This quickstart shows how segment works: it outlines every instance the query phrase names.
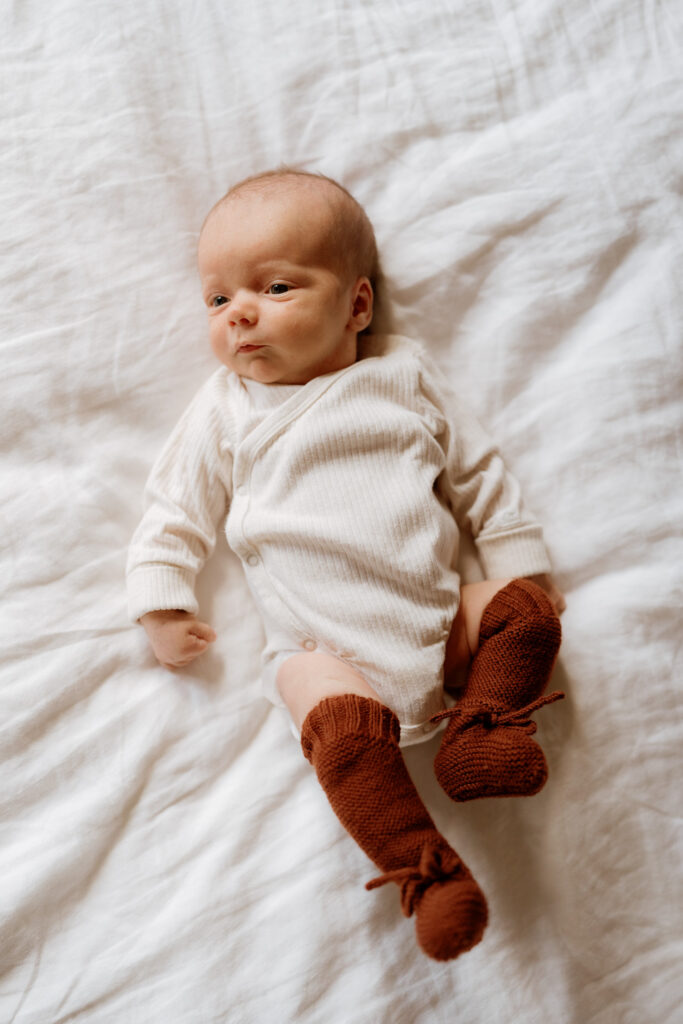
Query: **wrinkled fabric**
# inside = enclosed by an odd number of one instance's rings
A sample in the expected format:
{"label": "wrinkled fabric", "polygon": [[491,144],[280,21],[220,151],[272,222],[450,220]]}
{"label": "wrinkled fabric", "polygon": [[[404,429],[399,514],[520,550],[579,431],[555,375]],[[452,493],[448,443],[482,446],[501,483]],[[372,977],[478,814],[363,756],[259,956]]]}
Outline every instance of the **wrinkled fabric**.
{"label": "wrinkled fabric", "polygon": [[[5,257],[0,265],[2,370],[2,633],[0,691],[0,1019],[14,1024],[276,1022],[360,1024],[512,1021],[518,1024],[674,1024],[683,1002],[680,798],[681,408],[681,7],[668,0],[548,0],[544,3],[418,0],[160,3],[25,0],[2,8],[0,205]],[[420,952],[391,885],[366,893],[369,863],[337,823],[281,713],[260,698],[258,676],[263,634],[238,564],[223,542],[199,582],[200,603],[219,636],[207,656],[173,674],[154,664],[142,631],[126,619],[125,560],[151,463],[191,397],[214,369],[195,267],[195,245],[204,214],[233,181],[283,162],[330,174],[356,194],[375,224],[385,275],[384,325],[422,341],[497,441],[543,531],[567,605],[559,665],[549,686],[568,698],[538,715],[538,736],[549,761],[549,784],[535,798],[452,805],[433,780],[431,742],[405,755],[436,823],[468,864],[487,897],[491,918],[482,944],[452,964],[430,964]]]}

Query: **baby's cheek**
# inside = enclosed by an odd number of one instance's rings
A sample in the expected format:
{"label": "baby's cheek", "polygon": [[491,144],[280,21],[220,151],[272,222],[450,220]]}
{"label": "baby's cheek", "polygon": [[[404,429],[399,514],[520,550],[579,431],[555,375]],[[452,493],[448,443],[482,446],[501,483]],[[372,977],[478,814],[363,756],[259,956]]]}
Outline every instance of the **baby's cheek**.
{"label": "baby's cheek", "polygon": [[224,334],[214,329],[210,333],[209,337],[210,345],[213,353],[218,360],[228,365],[229,359],[229,352]]}

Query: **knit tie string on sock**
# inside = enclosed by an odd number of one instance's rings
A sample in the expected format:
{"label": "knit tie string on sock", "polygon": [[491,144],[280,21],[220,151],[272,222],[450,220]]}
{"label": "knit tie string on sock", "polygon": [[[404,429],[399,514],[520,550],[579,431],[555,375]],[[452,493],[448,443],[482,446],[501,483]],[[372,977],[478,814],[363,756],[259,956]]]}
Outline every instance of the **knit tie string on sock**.
{"label": "knit tie string on sock", "polygon": [[537,728],[536,723],[530,719],[530,715],[543,706],[564,698],[565,694],[559,690],[552,693],[538,698],[523,707],[506,712],[501,712],[485,708],[471,708],[465,711],[457,705],[439,712],[430,718],[430,723],[436,723],[448,718],[458,717],[459,727],[463,730],[477,724],[483,725],[485,729],[492,729],[500,725],[512,725],[522,728],[529,734],[535,733]]}
{"label": "knit tie string on sock", "polygon": [[[394,881],[401,889],[401,906],[404,916],[410,917],[426,890],[435,882],[446,882],[454,878],[459,874],[466,875],[463,863],[458,859],[444,857],[445,851],[428,843],[423,850],[418,867],[406,867],[387,872],[382,875],[367,882],[365,887],[368,891]],[[448,860],[453,861],[449,865]]]}
{"label": "knit tie string on sock", "polygon": [[372,699],[352,693],[325,698],[310,711],[302,726],[302,750],[314,769],[332,807],[344,827],[383,874],[366,885],[370,890],[391,881],[400,887],[402,912],[409,917],[414,911],[416,937],[423,952],[437,960],[453,959],[480,941],[487,921],[486,901],[468,869],[437,829],[409,775],[399,745],[401,725],[392,710]]}
{"label": "knit tie string on sock", "polygon": [[464,692],[455,706],[434,716],[432,722],[449,719],[435,762],[435,774],[440,785],[451,798],[458,802],[484,797],[529,796],[539,791],[547,780],[548,768],[544,753],[532,736],[537,727],[530,717],[533,712],[563,697],[559,691],[542,696],[553,669],[561,641],[561,626],[553,604],[542,588],[529,579],[515,579],[499,590],[484,610],[479,631],[479,645],[471,664]]}

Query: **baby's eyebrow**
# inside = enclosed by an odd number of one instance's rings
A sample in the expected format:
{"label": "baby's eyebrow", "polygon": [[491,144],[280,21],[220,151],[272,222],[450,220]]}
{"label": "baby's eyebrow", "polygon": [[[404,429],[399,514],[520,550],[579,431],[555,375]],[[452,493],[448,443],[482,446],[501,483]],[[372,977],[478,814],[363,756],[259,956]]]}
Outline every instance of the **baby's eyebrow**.
{"label": "baby's eyebrow", "polygon": [[[249,277],[253,279],[252,284],[261,284],[264,279],[274,274],[278,276],[300,276],[310,269],[309,265],[294,262],[286,258],[275,258],[256,261],[249,267]],[[215,271],[209,272],[201,281],[202,292],[206,295],[213,292],[219,292],[223,294],[229,283],[233,284],[236,282],[230,280],[229,270],[224,273],[219,273]]]}
{"label": "baby's eyebrow", "polygon": [[283,269],[300,270],[305,269],[302,264],[295,263],[287,259],[274,259],[265,260],[256,265],[255,269],[262,272],[274,269]]}
{"label": "baby's eyebrow", "polygon": [[220,278],[214,275],[210,275],[201,281],[202,292],[207,293],[220,288],[221,282]]}

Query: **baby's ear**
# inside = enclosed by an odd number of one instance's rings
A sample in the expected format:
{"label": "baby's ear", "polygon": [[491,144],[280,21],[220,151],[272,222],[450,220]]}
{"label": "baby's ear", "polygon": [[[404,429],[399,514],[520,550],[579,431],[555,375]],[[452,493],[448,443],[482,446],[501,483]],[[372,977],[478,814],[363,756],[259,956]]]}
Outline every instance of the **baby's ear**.
{"label": "baby's ear", "polygon": [[361,277],[357,282],[354,289],[352,297],[352,312],[349,326],[359,332],[368,327],[372,319],[373,309],[373,291],[371,283],[367,277]]}

